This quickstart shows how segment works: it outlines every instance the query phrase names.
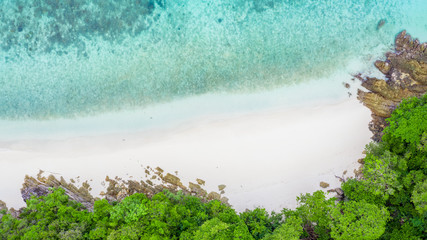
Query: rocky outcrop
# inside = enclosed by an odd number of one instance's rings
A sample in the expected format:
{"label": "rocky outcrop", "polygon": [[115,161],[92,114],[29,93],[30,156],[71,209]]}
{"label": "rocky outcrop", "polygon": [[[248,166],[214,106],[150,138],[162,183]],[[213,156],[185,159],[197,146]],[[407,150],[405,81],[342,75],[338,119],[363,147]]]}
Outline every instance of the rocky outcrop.
{"label": "rocky outcrop", "polygon": [[61,177],[60,180],[56,179],[52,174],[47,177],[42,176],[43,171],[40,171],[36,178],[28,176],[29,175],[25,176],[25,180],[21,189],[21,194],[24,201],[25,201],[31,198],[32,195],[38,197],[46,195],[51,192],[50,188],[55,187],[55,188],[60,187],[64,189],[66,194],[71,198],[69,199],[79,202],[89,210],[93,210],[94,197],[90,193],[90,187],[87,182],[83,183],[80,189],[71,183],[67,183],[64,178]]}
{"label": "rocky outcrop", "polygon": [[380,79],[368,77],[362,77],[361,74],[354,76],[362,81],[362,86],[369,91],[358,90],[358,99],[367,107],[372,111],[372,120],[369,125],[369,129],[373,132],[373,141],[380,141],[382,137],[382,132],[387,125],[386,118],[390,117],[392,112],[402,100],[403,98],[414,97],[419,97],[427,92],[427,43],[421,43],[416,39],[412,39],[410,35],[405,33],[407,32],[403,31],[397,35],[395,42],[395,51],[386,53],[386,61],[376,61],[375,66],[385,75],[385,79]]}
{"label": "rocky outcrop", "polygon": [[[219,200],[225,204],[228,204],[228,199],[219,193],[213,192],[208,193],[200,186],[205,184],[205,180],[196,179],[197,184],[190,182],[188,187],[184,186],[181,181],[177,176],[170,173],[164,173],[163,169],[158,167],[155,169],[148,167],[145,170],[146,178],[150,178],[150,180],[124,180],[118,177],[112,178],[107,176],[105,181],[108,185],[105,192],[100,193],[101,196],[110,202],[120,202],[126,197],[136,193],[143,193],[150,198],[157,193],[161,192],[166,189],[174,193],[181,191],[185,194],[200,197],[202,201]],[[52,187],[59,187],[63,188],[70,199],[81,203],[87,210],[92,211],[95,199],[90,193],[91,189],[87,181],[83,183],[81,187],[76,187],[72,179],[70,184],[62,177],[58,180],[55,176],[51,175],[47,177],[43,176],[43,170],[35,177],[26,176],[21,190],[21,194],[24,201],[28,200],[33,196],[39,197],[44,196],[50,193]],[[7,207],[0,202],[0,210]],[[223,191],[226,185],[220,185]]]}
{"label": "rocky outcrop", "polygon": [[155,194],[163,190],[163,186],[159,185],[154,185],[150,180],[146,181],[126,180],[116,177],[114,179],[107,176],[105,180],[108,184],[106,191],[99,194],[110,202],[118,202],[122,201],[125,197],[129,196],[135,193],[144,193],[147,197],[151,198]]}
{"label": "rocky outcrop", "polygon": [[100,194],[109,201],[120,201],[126,197],[135,193],[143,193],[150,198],[155,194],[163,191],[164,190],[168,190],[174,193],[180,191],[187,195],[197,196],[203,201],[207,201],[216,199],[228,205],[228,198],[222,196],[225,185],[220,185],[222,188],[221,193],[211,192],[208,194],[206,190],[201,185],[205,185],[205,181],[199,178],[195,179],[197,183],[189,182],[188,186],[184,185],[179,177],[173,174],[164,172],[164,170],[158,167],[153,169],[148,166],[145,170],[145,177],[151,179],[146,181],[124,180],[117,177],[113,179],[108,177],[105,179],[108,184],[107,191]]}

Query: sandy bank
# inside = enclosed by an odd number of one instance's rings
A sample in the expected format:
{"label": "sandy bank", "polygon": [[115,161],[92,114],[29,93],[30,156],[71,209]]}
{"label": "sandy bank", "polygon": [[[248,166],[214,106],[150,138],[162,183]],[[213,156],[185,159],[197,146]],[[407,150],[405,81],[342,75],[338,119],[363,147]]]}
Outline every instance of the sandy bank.
{"label": "sandy bank", "polygon": [[169,129],[116,134],[111,134],[51,140],[42,139],[5,141],[0,142],[0,163],[3,170],[0,176],[0,198],[13,207],[23,206],[19,191],[25,174],[36,174],[39,169],[54,173],[67,179],[79,176],[83,179],[91,180],[95,194],[102,190],[101,183],[106,175],[138,178],[143,177],[144,166],[159,167],[170,173],[177,172],[184,184],[199,178],[206,180],[206,189],[217,191],[217,185],[226,184],[225,195],[237,210],[262,206],[270,210],[279,210],[284,207],[295,207],[297,194],[319,190],[319,181],[325,181],[337,186],[338,182],[333,175],[340,175],[346,169],[353,170],[365,144],[369,142],[370,133],[367,127],[370,117],[370,112],[355,100],[349,100],[320,107],[306,106],[296,109],[258,111],[229,117],[211,117]]}

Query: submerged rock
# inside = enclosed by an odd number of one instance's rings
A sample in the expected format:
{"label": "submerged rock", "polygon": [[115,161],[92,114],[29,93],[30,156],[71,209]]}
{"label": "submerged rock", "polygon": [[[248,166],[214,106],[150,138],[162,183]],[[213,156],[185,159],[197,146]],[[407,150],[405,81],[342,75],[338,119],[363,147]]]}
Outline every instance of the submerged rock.
{"label": "submerged rock", "polygon": [[407,31],[403,31],[397,35],[395,42],[395,51],[386,53],[386,61],[376,61],[375,66],[385,75],[385,79],[380,79],[368,77],[361,77],[360,74],[355,77],[362,81],[362,85],[369,91],[358,90],[358,99],[367,107],[372,111],[372,120],[369,125],[369,129],[373,134],[372,140],[376,141],[380,141],[382,137],[384,128],[388,125],[385,119],[391,116],[391,114],[403,98],[415,97],[419,97],[427,92],[427,43],[421,43],[416,39],[412,39],[410,35],[405,33]]}
{"label": "submerged rock", "polygon": [[381,19],[377,24],[376,30],[377,29],[378,30],[383,27],[386,22],[386,20],[385,19]]}

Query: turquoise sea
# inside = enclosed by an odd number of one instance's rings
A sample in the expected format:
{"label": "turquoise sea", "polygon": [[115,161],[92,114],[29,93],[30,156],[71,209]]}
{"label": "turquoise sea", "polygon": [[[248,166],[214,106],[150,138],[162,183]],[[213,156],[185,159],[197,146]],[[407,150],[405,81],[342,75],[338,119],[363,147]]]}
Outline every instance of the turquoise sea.
{"label": "turquoise sea", "polygon": [[[384,53],[392,48],[395,35],[404,29],[422,41],[427,41],[427,2],[422,0],[154,0],[0,0],[0,120],[17,122],[30,120],[51,121],[57,119],[73,119],[120,111],[133,111],[205,94],[241,94],[266,92],[301,84],[312,84],[318,88],[310,91],[328,91],[331,85],[317,81],[325,81],[336,72],[348,68],[352,64],[359,64],[362,69],[369,68],[375,59],[383,57]],[[332,84],[342,88],[341,82],[349,79],[338,79]]]}

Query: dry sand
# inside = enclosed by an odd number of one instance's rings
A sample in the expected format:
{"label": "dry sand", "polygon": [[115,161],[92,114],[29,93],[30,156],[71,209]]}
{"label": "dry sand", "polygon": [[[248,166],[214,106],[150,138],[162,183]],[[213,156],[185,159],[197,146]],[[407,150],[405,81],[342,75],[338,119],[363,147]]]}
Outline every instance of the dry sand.
{"label": "dry sand", "polygon": [[178,171],[178,175],[185,184],[198,178],[205,180],[207,191],[217,191],[217,185],[226,184],[225,196],[229,198],[232,205],[239,211],[260,206],[270,210],[279,210],[285,207],[293,209],[296,205],[296,198],[300,193],[311,192],[320,189],[319,182],[324,181],[336,187],[340,184],[334,175],[341,175],[344,170],[351,172],[357,165],[356,160],[361,157],[364,146],[369,142],[370,133],[367,126],[370,119],[370,112],[353,98],[333,104],[331,103],[320,106],[304,106],[297,108],[261,110],[250,113],[235,114],[231,116],[212,116],[169,128],[135,132],[99,134],[94,136],[69,137],[64,139],[23,139],[7,141],[0,141],[0,163],[2,167],[0,178],[0,199],[4,200],[10,207],[20,207],[24,205],[20,197],[19,189],[26,174],[34,175],[41,169],[67,179],[79,177],[84,180],[92,180],[93,193],[99,193],[102,189],[101,183],[106,175],[143,179],[145,166],[160,167],[171,173]]}

